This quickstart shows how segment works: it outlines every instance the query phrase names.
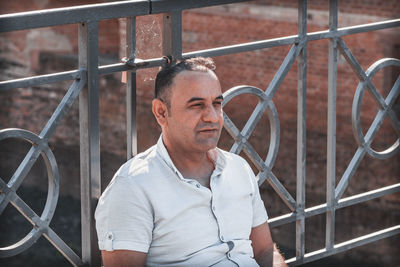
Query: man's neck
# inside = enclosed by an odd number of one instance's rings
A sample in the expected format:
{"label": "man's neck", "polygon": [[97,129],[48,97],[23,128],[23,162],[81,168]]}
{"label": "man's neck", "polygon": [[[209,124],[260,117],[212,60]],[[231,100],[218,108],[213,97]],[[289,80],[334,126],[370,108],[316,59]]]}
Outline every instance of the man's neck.
{"label": "man's neck", "polygon": [[214,169],[214,165],[212,161],[208,158],[207,152],[190,152],[181,150],[168,143],[164,143],[170,157],[176,168],[179,170],[183,177],[197,180],[201,184],[204,186],[209,187],[209,183],[210,177]]}

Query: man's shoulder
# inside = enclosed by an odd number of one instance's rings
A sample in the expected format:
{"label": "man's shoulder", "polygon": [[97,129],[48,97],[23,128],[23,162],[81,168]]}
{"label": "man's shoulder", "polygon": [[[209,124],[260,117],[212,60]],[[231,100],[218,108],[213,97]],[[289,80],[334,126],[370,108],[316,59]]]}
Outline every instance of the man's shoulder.
{"label": "man's shoulder", "polygon": [[138,154],[131,159],[124,163],[117,172],[115,176],[123,177],[133,179],[137,179],[143,176],[151,175],[151,172],[157,171],[161,162],[158,156],[157,157],[156,144],[145,151]]}

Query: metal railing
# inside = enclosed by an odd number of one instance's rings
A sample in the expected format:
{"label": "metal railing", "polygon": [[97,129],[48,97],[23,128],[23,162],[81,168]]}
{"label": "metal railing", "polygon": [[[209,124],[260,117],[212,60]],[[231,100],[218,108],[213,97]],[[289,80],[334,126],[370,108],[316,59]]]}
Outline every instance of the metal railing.
{"label": "metal railing", "polygon": [[[342,28],[338,28],[338,13],[337,0],[329,0],[329,30],[307,33],[307,0],[298,0],[298,35],[233,45],[186,53],[182,53],[182,10],[244,1],[224,0],[202,1],[169,0],[127,1],[0,15],[0,33],[67,24],[77,24],[79,40],[79,70],[0,82],[0,93],[14,88],[34,86],[68,80],[74,81],[53,115],[39,135],[22,129],[4,129],[0,131],[0,139],[19,138],[29,141],[32,147],[7,184],[0,177],[0,213],[10,203],[32,223],[33,229],[25,238],[11,246],[0,248],[0,257],[13,256],[27,249],[42,235],[63,254],[73,266],[87,265],[101,266],[94,224],[94,210],[100,194],[99,101],[99,76],[127,70],[127,147],[128,159],[137,153],[136,96],[136,70],[166,65],[166,58],[136,59],[136,16],[163,13],[163,54],[169,56],[174,60],[197,56],[213,57],[280,46],[291,46],[288,53],[265,91],[251,86],[239,86],[224,92],[224,105],[233,98],[243,94],[253,94],[259,98],[259,102],[243,129],[239,130],[225,113],[224,127],[235,141],[231,151],[238,154],[242,149],[258,169],[259,184],[267,181],[290,209],[292,213],[269,219],[270,226],[274,227],[296,221],[296,257],[286,260],[290,265],[297,265],[312,261],[400,233],[400,225],[389,228],[338,244],[334,243],[335,229],[335,210],[400,191],[400,183],[346,198],[341,198],[357,168],[366,154],[379,159],[391,157],[400,149],[400,138],[387,150],[378,153],[370,147],[385,117],[389,117],[396,134],[400,137],[400,122],[392,108],[395,101],[400,92],[400,76],[385,99],[381,96],[371,80],[378,71],[387,66],[400,66],[400,59],[381,59],[364,71],[341,36],[396,27],[400,27],[400,19],[379,22]],[[315,207],[305,208],[306,154],[306,99],[307,45],[309,41],[329,39],[329,50],[327,154],[326,203]],[[57,203],[59,187],[59,176],[56,162],[48,142],[60,122],[79,95],[81,179],[82,257],[78,256],[49,226]],[[297,158],[297,187],[295,199],[284,187],[272,171],[273,165],[278,151],[280,133],[279,118],[272,99],[297,58],[298,66]],[[337,186],[335,182],[336,172],[336,134],[337,60],[338,51],[342,54],[359,79],[359,84],[354,97],[352,113],[352,125],[358,148]],[[127,59],[122,63],[98,66],[98,21],[114,18],[127,18],[126,29],[126,49]],[[19,197],[16,191],[40,154],[43,158],[48,171],[49,185],[48,197],[43,213],[39,216]],[[326,213],[326,240],[324,249],[305,253],[305,218]],[[271,135],[269,151],[264,161],[247,140],[266,110],[269,118]],[[380,109],[365,137],[361,131],[360,122],[361,102],[366,89],[371,92]]]}

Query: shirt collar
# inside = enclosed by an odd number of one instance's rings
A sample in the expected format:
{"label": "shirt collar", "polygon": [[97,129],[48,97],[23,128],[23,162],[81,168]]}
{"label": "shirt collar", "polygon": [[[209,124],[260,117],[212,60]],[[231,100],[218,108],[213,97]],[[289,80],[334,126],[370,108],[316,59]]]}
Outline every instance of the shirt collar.
{"label": "shirt collar", "polygon": [[[208,152],[208,157],[213,163],[215,167],[214,171],[212,175],[212,176],[219,175],[223,170],[226,164],[226,158],[222,150],[218,148],[216,148],[209,151]],[[168,166],[169,167],[177,174],[180,179],[186,180],[175,166],[172,161],[164,144],[162,138],[162,134],[161,134],[157,142],[157,153]]]}

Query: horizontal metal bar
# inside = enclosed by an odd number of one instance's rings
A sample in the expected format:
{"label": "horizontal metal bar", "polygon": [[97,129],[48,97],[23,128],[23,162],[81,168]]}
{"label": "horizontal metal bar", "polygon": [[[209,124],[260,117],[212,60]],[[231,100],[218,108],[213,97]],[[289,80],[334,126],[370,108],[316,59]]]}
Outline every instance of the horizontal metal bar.
{"label": "horizontal metal bar", "polygon": [[240,2],[244,2],[246,0],[217,0],[197,1],[175,0],[156,0],[152,1],[144,0],[132,0],[128,1],[120,1],[108,3],[74,6],[70,7],[49,9],[37,11],[22,12],[10,14],[0,15],[0,32],[6,32],[52,26],[92,21],[97,21],[116,18],[131,17],[142,15],[160,13],[169,11],[196,8]]}
{"label": "horizontal metal bar", "polygon": [[[194,51],[183,54],[183,58],[188,58],[197,56],[212,57],[256,50],[288,45],[298,42],[300,38],[296,35],[284,37],[245,43],[209,49]],[[75,79],[79,77],[78,70],[72,70],[74,71],[63,72],[52,74],[12,80],[0,82],[0,92],[16,88],[34,86],[42,84],[51,83]],[[321,31],[307,34],[306,41],[313,41],[328,38],[339,37],[345,35],[387,28],[400,26],[400,19],[393,20],[376,23],[367,24],[351,27],[340,28],[337,32]],[[99,75],[103,75],[108,74],[135,69],[140,69],[156,67],[165,64],[166,60],[162,58],[153,58],[155,59],[137,60],[132,64],[130,65],[123,63],[119,63],[101,66],[99,68]],[[0,32],[2,32],[2,20],[4,16],[0,15]]]}
{"label": "horizontal metal bar", "polygon": [[392,19],[394,20],[390,20],[379,22],[364,24],[359,25],[339,28],[337,32],[338,33],[338,37],[341,36],[349,35],[354,34],[378,30],[391,28],[400,26],[400,19]]}
{"label": "horizontal metal bar", "polygon": [[[0,92],[9,90],[17,88],[30,87],[37,86],[43,84],[54,83],[63,81],[79,79],[84,71],[87,71],[84,69],[80,70],[76,70],[45,75],[36,76],[25,78],[3,81],[0,82]],[[143,60],[137,59],[134,63],[129,65],[125,63],[120,63],[105,65],[99,67],[99,75],[104,75],[119,72],[140,69],[150,68],[164,65],[168,61],[164,58],[155,58],[153,59]]]}
{"label": "horizontal metal bar", "polygon": [[378,30],[392,28],[400,26],[400,19],[396,19],[390,20],[380,22],[364,24],[353,26],[338,28],[338,31],[329,31],[329,30],[314,32],[307,34],[307,41],[321,40],[322,39],[331,38],[360,33]]}
{"label": "horizontal metal bar", "polygon": [[196,51],[185,53],[183,54],[183,58],[187,58],[199,56],[206,57],[212,57],[226,55],[236,53],[247,52],[255,50],[270,48],[279,46],[288,45],[298,42],[299,39],[297,35],[290,36],[259,41],[245,43],[234,45],[225,46],[216,48]]}
{"label": "horizontal metal bar", "polygon": [[145,60],[135,59],[135,63],[126,64],[128,63],[119,63],[107,65],[100,66],[99,69],[99,75],[103,75],[110,74],[117,72],[133,70],[143,69],[161,66],[163,66],[168,61],[164,58],[152,58],[154,59],[149,59]]}
{"label": "horizontal metal bar", "polygon": [[347,241],[338,244],[333,247],[333,249],[323,249],[315,251],[305,254],[301,262],[297,262],[295,257],[288,260],[285,262],[293,266],[313,261],[335,254],[360,246],[373,242],[386,238],[399,234],[400,234],[400,224],[392,227],[382,230],[366,235]]}
{"label": "horizontal metal bar", "polygon": [[49,74],[45,75],[35,76],[27,78],[13,79],[14,80],[2,81],[0,83],[0,92],[9,90],[17,88],[30,87],[39,85],[43,84],[54,83],[69,80],[80,79],[82,72],[82,70],[72,70],[74,71],[61,72],[53,74]]}
{"label": "horizontal metal bar", "polygon": [[[335,209],[338,209],[361,203],[367,201],[387,195],[395,193],[400,192],[400,183],[384,187],[359,194],[345,198],[339,200],[338,204],[335,207]],[[272,218],[268,221],[271,228],[296,221],[296,213],[289,213],[284,215]],[[307,218],[324,213],[328,210],[327,204],[325,203],[323,204],[305,209],[304,215],[306,219]]]}
{"label": "horizontal metal bar", "polygon": [[101,20],[136,16],[149,14],[150,8],[150,2],[146,0],[132,0],[128,1],[124,1],[87,5],[76,6],[43,10],[0,15],[0,32],[6,32],[52,26],[77,23],[91,21],[97,21]]}
{"label": "horizontal metal bar", "polygon": [[181,10],[188,9],[205,7],[217,5],[221,5],[249,1],[247,0],[205,0],[199,1],[177,0],[151,0],[152,8],[152,14],[158,13],[169,12],[175,10]]}

